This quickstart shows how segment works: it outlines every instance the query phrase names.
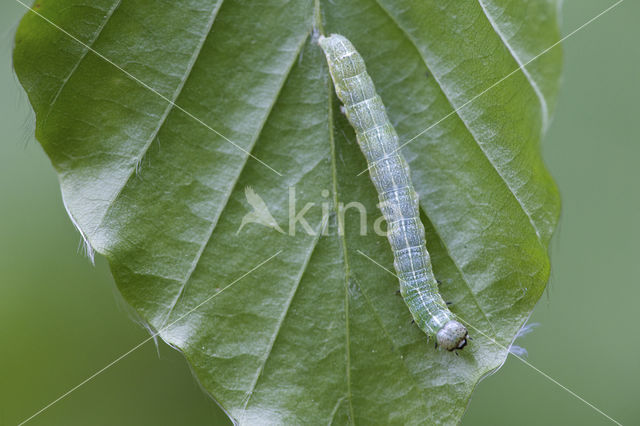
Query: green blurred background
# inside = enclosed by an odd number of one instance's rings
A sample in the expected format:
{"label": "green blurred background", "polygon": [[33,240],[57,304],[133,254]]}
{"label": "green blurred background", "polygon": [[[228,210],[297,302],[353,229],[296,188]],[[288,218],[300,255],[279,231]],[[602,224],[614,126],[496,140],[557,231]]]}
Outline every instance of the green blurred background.
{"label": "green blurred background", "polygon": [[[640,90],[639,1],[628,0],[564,42],[565,59],[564,80],[555,119],[543,143],[544,158],[560,188],[563,201],[562,218],[551,247],[552,277],[547,294],[538,304],[530,321],[542,323],[534,333],[516,342],[529,350],[528,361],[623,424],[640,424],[638,379],[640,375],[640,346],[636,303],[640,295],[639,226],[640,194],[640,140],[638,131]],[[71,224],[62,205],[55,173],[33,136],[34,120],[25,95],[12,72],[10,59],[14,30],[25,9],[13,0],[3,0],[0,11],[0,425],[17,424],[149,336],[119,296],[104,260],[98,257],[95,268],[80,252],[80,237]],[[31,421],[32,425],[228,425],[225,414],[200,389],[181,355],[159,341],[157,347],[149,342]],[[512,356],[502,369],[479,384],[462,424],[466,425],[611,424],[604,417]],[[598,0],[567,0],[563,6],[563,34],[568,34],[614,2]]]}

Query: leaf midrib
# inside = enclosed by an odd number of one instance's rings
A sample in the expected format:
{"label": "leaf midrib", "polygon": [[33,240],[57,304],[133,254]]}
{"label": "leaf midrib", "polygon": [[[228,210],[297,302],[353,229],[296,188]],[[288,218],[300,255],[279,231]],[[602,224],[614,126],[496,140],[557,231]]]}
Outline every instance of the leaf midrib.
{"label": "leaf midrib", "polygon": [[345,232],[340,233],[340,229],[345,225],[340,223],[340,213],[339,209],[338,192],[337,157],[334,134],[335,128],[333,106],[333,101],[334,91],[332,81],[327,71],[325,75],[329,92],[328,101],[329,125],[329,139],[331,146],[331,159],[333,194],[333,206],[338,228],[338,234],[342,250],[342,254],[344,265],[344,298],[345,332],[345,348],[346,368],[347,392],[346,396],[349,406],[349,421],[353,426],[355,423],[355,415],[353,406],[351,384],[351,365],[350,342],[349,300],[349,284],[350,270],[348,258],[348,252]]}

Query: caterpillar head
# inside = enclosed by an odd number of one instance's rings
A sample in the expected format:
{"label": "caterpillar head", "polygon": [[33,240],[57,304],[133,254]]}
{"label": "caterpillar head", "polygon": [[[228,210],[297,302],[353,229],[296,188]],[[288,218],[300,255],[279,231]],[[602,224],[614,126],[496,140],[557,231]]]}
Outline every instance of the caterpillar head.
{"label": "caterpillar head", "polygon": [[458,349],[462,349],[466,346],[468,339],[468,333],[466,328],[459,322],[455,320],[450,320],[437,332],[436,337],[437,344],[449,351],[452,351]]}

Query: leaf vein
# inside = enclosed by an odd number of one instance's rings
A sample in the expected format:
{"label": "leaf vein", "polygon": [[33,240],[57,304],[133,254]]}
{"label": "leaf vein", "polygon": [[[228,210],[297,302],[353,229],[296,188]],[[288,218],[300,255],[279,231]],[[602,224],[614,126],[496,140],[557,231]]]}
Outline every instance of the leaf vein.
{"label": "leaf vein", "polygon": [[72,67],[69,72],[63,80],[62,84],[56,92],[50,102],[47,117],[53,108],[63,90],[66,86],[71,77],[75,72],[87,56],[87,55],[92,49],[95,43],[102,33],[102,32],[113,15],[120,5],[123,0],[117,0],[107,13],[103,22],[94,34],[92,39],[87,43],[81,44],[83,51],[78,60]]}
{"label": "leaf vein", "polygon": [[439,239],[443,249],[447,256],[451,261],[460,275],[464,284],[468,291],[471,297],[478,309],[485,319],[491,328],[492,331],[495,338],[499,337],[498,336],[494,326],[485,312],[475,294],[472,290],[469,281],[451,253],[444,239],[441,235],[437,228],[436,224],[431,219],[424,206],[420,203],[420,208],[427,217],[431,223],[434,230]]}
{"label": "leaf vein", "polygon": [[452,101],[447,94],[435,73],[433,73],[421,51],[418,47],[415,41],[411,36],[389,11],[380,3],[380,0],[373,0],[397,27],[402,32],[404,36],[411,44],[417,52],[431,75],[433,76],[456,116],[458,117],[473,140],[484,155],[494,171],[498,176],[509,192],[516,201],[522,211],[526,216],[540,246],[544,251],[544,245],[539,231],[529,211],[525,207],[523,203],[512,188],[510,184],[497,167],[491,157],[482,146],[471,130],[470,126],[467,122],[455,107]]}
{"label": "leaf vein", "polygon": [[400,351],[398,347],[385,327],[380,315],[373,305],[370,299],[357,281],[356,284],[360,290],[360,292],[363,296],[369,309],[373,315],[384,336],[388,340],[392,347],[393,351],[397,353],[406,372],[411,378],[422,395],[426,400],[422,402],[428,401],[427,395],[424,393],[425,389],[420,384],[417,377],[410,369]]}
{"label": "leaf vein", "polygon": [[299,271],[296,281],[288,297],[282,313],[279,319],[274,332],[271,337],[265,354],[256,372],[256,375],[252,382],[250,389],[247,393],[246,401],[242,410],[246,410],[253,395],[268,360],[271,355],[275,342],[285,321],[288,312],[299,287],[308,265],[317,245],[322,232],[322,223],[311,244]]}
{"label": "leaf vein", "polygon": [[509,43],[505,35],[499,27],[496,21],[490,14],[482,0],[477,0],[485,16],[495,32],[501,40],[515,61],[522,71],[528,82],[538,98],[540,104],[542,115],[542,131],[546,130],[548,126],[550,117],[549,116],[549,111],[547,102],[539,86],[525,66],[524,62],[520,58],[516,52],[514,47]]}
{"label": "leaf vein", "polygon": [[170,306],[163,322],[166,323],[170,318],[171,314],[182,297],[194,271],[199,263],[206,248],[210,241],[219,219],[224,209],[228,205],[228,201],[238,182],[251,153],[265,126],[280,96],[298,56],[310,34],[306,33],[294,54],[287,70],[283,77],[277,92],[275,95],[272,103],[252,141],[244,160],[243,166],[239,170],[235,178],[231,184],[227,193],[222,207],[213,220],[206,237],[199,251],[196,255],[179,291]]}
{"label": "leaf vein", "polygon": [[111,208],[113,207],[125,188],[135,174],[139,164],[145,156],[153,142],[166,122],[169,115],[175,106],[175,102],[181,93],[189,77],[207,39],[209,35],[218,12],[224,0],[220,0],[213,9],[209,17],[206,31],[203,31],[203,35],[192,55],[188,63],[182,78],[172,96],[170,104],[168,103],[156,127],[152,132],[133,162],[129,175],[124,179],[122,184],[108,203],[100,220],[98,221],[94,232],[98,231],[102,225]]}

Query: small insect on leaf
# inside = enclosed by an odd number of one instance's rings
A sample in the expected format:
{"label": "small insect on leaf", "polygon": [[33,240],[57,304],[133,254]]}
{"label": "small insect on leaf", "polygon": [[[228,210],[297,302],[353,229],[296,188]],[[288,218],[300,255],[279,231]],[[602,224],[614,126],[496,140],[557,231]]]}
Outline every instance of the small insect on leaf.
{"label": "small insect on leaf", "polygon": [[400,291],[416,323],[427,335],[436,337],[436,343],[449,351],[464,348],[467,343],[468,334],[465,326],[457,321],[438,291],[438,283],[434,276],[429,254],[426,247],[425,230],[419,216],[418,195],[411,181],[408,165],[400,151],[397,133],[388,118],[380,96],[376,93],[374,84],[367,71],[362,57],[344,36],[333,34],[329,37],[319,37],[319,43],[326,56],[336,93],[344,105],[344,112],[355,131],[358,143],[367,161],[371,179],[378,193],[381,209],[388,225],[387,236],[394,254],[394,266],[400,282]]}

